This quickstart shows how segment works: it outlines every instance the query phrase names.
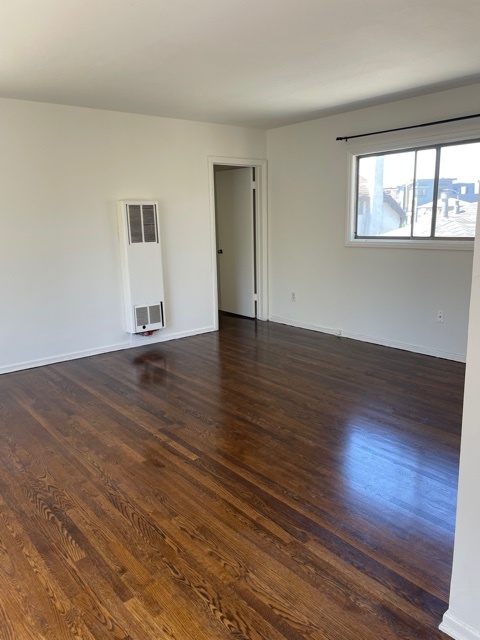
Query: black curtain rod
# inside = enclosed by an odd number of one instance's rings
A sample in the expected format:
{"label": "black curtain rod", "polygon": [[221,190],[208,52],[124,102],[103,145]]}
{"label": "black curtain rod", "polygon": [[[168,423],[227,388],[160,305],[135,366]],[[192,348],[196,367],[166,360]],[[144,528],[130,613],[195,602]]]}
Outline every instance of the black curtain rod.
{"label": "black curtain rod", "polygon": [[347,141],[351,139],[359,138],[387,133],[400,131],[443,124],[453,122],[462,121],[475,118],[479,118],[480,114],[473,114],[475,115],[470,115],[459,117],[430,122],[414,125],[384,130],[367,133],[348,136],[337,137],[336,140],[339,141]]}

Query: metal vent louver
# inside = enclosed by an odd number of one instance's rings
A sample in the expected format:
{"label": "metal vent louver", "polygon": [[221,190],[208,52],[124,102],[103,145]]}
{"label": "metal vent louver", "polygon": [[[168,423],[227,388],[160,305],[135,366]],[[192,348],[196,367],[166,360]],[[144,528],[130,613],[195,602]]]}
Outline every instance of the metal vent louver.
{"label": "metal vent louver", "polygon": [[140,327],[145,326],[149,324],[149,318],[148,307],[144,306],[146,307],[135,307],[136,323],[137,327]]}
{"label": "metal vent louver", "polygon": [[162,321],[160,304],[156,305],[149,306],[149,313],[150,323],[152,324],[161,323]]}
{"label": "metal vent louver", "polygon": [[130,234],[130,243],[139,243],[143,242],[142,225],[142,220],[141,209],[140,205],[130,205],[128,208],[129,230]]}
{"label": "metal vent louver", "polygon": [[129,234],[129,240],[131,244],[140,243],[153,243],[158,242],[158,238],[156,212],[156,208],[154,204],[131,204],[127,206],[127,211]]}
{"label": "metal vent louver", "polygon": [[156,222],[155,209],[154,205],[143,205],[143,219],[144,241],[147,242],[156,242],[157,239],[156,234]]}

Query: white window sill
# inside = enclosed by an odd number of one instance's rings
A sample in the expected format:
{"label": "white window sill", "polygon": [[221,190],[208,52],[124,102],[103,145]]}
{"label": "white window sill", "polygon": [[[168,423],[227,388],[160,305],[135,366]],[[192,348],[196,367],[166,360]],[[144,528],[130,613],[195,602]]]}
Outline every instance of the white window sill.
{"label": "white window sill", "polygon": [[453,240],[433,240],[427,241],[423,240],[399,240],[395,239],[389,240],[383,238],[381,239],[348,239],[345,244],[346,247],[366,248],[375,248],[386,249],[384,248],[405,249],[453,250],[462,251],[473,251],[474,247],[474,240],[457,241]]}

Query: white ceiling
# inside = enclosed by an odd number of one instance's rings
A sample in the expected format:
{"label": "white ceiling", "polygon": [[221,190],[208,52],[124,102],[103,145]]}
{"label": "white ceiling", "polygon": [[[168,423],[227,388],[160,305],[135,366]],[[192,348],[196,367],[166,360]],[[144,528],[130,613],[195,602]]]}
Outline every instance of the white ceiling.
{"label": "white ceiling", "polygon": [[0,0],[0,96],[185,119],[270,128],[372,104],[480,81],[480,0],[214,0]]}

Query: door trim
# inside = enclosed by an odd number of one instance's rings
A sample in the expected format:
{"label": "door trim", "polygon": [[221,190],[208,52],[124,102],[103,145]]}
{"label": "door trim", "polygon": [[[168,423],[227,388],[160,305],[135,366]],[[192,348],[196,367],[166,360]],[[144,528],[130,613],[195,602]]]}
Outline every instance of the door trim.
{"label": "door trim", "polygon": [[227,165],[242,168],[255,168],[256,180],[256,234],[257,244],[256,248],[257,262],[257,319],[262,320],[268,320],[268,220],[267,197],[267,160],[263,160],[247,158],[236,158],[208,156],[208,171],[210,202],[211,248],[213,307],[213,320],[214,330],[218,330],[219,326],[218,317],[218,294],[216,224],[215,215],[215,194],[214,165]]}

